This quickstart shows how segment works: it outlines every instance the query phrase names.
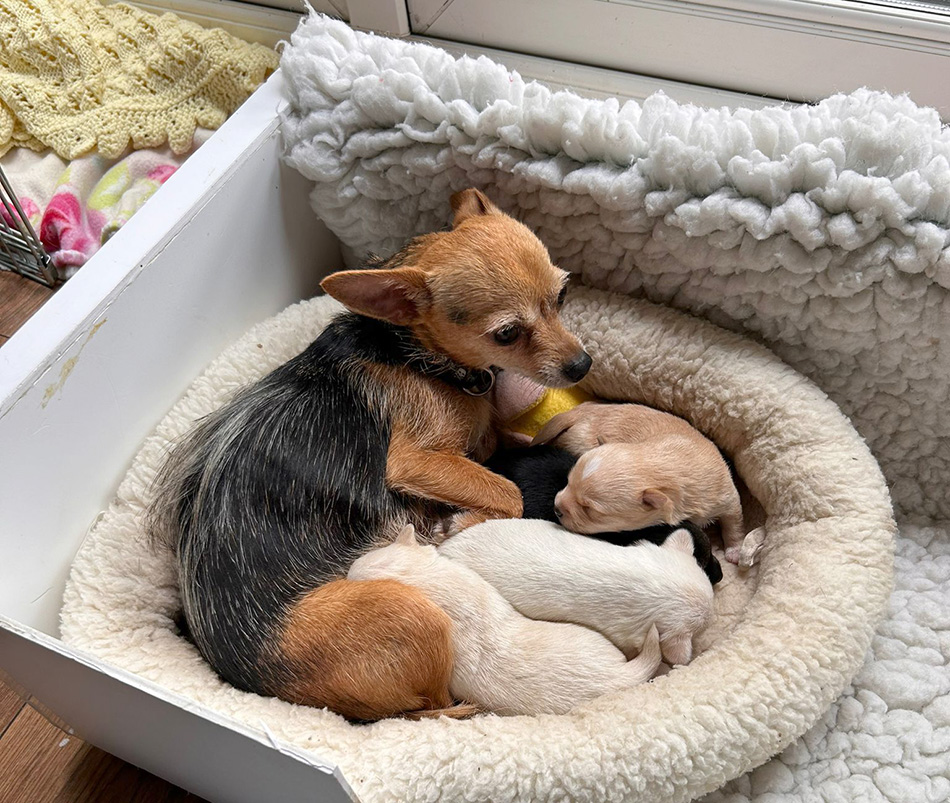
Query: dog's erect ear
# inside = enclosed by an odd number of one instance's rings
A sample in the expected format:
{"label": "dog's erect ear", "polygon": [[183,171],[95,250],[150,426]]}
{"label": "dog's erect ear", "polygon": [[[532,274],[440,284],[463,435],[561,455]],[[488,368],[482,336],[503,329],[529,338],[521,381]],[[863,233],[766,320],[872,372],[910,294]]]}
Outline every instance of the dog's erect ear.
{"label": "dog's erect ear", "polygon": [[676,530],[667,537],[662,546],[669,549],[679,551],[691,556],[694,554],[694,543],[692,535],[687,529],[683,528]]}
{"label": "dog's erect ear", "polygon": [[432,300],[428,286],[425,273],[417,268],[408,266],[391,269],[340,271],[327,276],[321,283],[321,288],[354,312],[404,326],[417,322]]}
{"label": "dog's erect ear", "polygon": [[412,524],[406,524],[395,539],[395,543],[407,546],[414,546],[418,545],[414,527]]}
{"label": "dog's erect ear", "polygon": [[452,195],[450,201],[454,213],[453,228],[458,226],[465,220],[475,216],[502,213],[483,193],[476,189],[471,188],[459,192]]}
{"label": "dog's erect ear", "polygon": [[646,488],[641,495],[641,501],[644,506],[648,508],[657,510],[663,514],[664,521],[668,521],[672,513],[673,504],[671,499],[661,490],[654,488]]}

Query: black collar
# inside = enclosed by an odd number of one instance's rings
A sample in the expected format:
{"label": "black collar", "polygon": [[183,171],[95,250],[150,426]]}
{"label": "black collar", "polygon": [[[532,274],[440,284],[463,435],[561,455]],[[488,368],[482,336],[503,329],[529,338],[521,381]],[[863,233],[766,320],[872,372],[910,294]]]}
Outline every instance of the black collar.
{"label": "black collar", "polygon": [[446,355],[426,351],[407,330],[403,330],[409,335],[411,342],[404,342],[407,347],[403,354],[406,367],[433,379],[439,380],[472,396],[478,397],[486,395],[494,386],[498,369],[493,366],[489,369],[467,368]]}
{"label": "black collar", "polygon": [[364,358],[390,365],[402,365],[423,375],[443,382],[471,396],[485,396],[493,387],[498,369],[494,367],[487,369],[466,367],[444,354],[436,353],[426,350],[408,328],[352,313],[338,318],[338,325],[349,328],[361,343]]}
{"label": "black collar", "polygon": [[433,370],[423,367],[416,368],[422,373],[432,378],[438,379],[461,390],[469,395],[478,397],[483,396],[490,392],[495,383],[497,369],[470,369],[449,360],[449,365]]}

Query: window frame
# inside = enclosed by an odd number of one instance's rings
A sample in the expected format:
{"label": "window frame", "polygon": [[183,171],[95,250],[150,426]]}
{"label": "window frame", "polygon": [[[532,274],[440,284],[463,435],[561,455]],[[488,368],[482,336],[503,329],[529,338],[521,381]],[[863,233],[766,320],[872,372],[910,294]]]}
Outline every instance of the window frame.
{"label": "window frame", "polygon": [[853,0],[516,0],[408,0],[410,25],[414,34],[639,74],[689,84],[794,101],[810,101],[863,86],[899,93],[908,92],[919,104],[935,106],[945,119],[950,118],[950,82],[938,76],[950,74],[950,16],[913,8],[891,7]]}
{"label": "window frame", "polygon": [[[540,0],[312,0],[315,9],[349,21],[355,27],[433,44],[455,54],[486,55],[529,78],[594,97],[642,98],[659,88],[677,100],[705,105],[759,106],[782,101],[809,102],[863,85],[895,93],[908,92],[917,103],[936,107],[944,120],[950,120],[950,79],[950,43],[950,16],[903,7],[883,7],[880,0]],[[256,0],[264,6],[238,0],[144,0],[143,7],[156,11],[170,10],[204,25],[218,25],[248,40],[273,45],[290,37],[304,9],[302,0]],[[578,19],[583,19],[588,30],[578,30]],[[596,49],[584,43],[592,38]]]}

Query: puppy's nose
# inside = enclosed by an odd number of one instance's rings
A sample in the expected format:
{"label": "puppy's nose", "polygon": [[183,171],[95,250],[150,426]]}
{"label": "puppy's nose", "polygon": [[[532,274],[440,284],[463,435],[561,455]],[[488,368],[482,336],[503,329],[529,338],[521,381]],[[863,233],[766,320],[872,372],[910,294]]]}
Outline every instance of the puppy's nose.
{"label": "puppy's nose", "polygon": [[578,382],[587,374],[592,364],[592,359],[585,351],[581,351],[580,353],[568,362],[562,365],[561,370],[564,376],[572,382]]}
{"label": "puppy's nose", "polygon": [[559,520],[561,519],[563,514],[562,513],[561,509],[557,503],[555,503],[554,507],[554,511],[555,515]]}

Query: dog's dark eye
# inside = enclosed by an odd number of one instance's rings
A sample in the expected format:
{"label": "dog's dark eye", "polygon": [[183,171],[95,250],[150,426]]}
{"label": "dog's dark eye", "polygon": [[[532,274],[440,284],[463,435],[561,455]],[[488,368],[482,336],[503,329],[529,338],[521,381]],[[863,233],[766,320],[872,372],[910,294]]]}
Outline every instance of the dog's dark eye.
{"label": "dog's dark eye", "polygon": [[522,332],[521,327],[516,324],[509,324],[497,330],[494,334],[494,339],[501,345],[510,345],[517,341]]}
{"label": "dog's dark eye", "polygon": [[556,305],[558,309],[561,309],[565,301],[567,292],[567,286],[565,285],[560,291],[557,300]]}

